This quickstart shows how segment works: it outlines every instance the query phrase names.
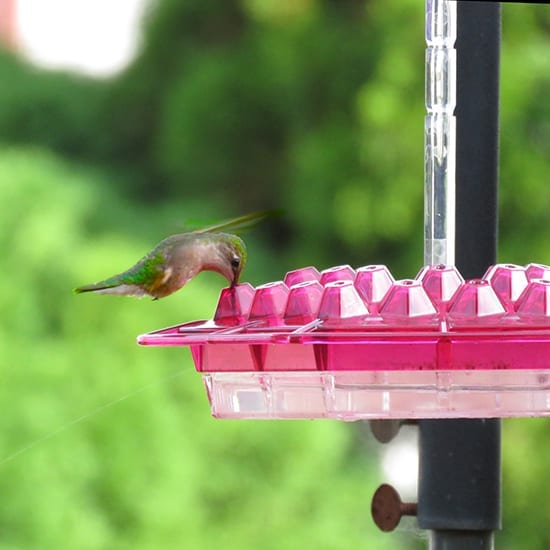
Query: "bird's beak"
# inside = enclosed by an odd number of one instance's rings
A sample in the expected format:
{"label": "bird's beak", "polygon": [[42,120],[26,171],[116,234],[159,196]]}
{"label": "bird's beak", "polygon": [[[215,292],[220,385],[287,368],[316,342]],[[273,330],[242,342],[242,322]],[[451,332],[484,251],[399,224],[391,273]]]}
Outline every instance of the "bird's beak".
{"label": "bird's beak", "polygon": [[231,288],[235,287],[238,284],[240,275],[241,273],[241,269],[239,268],[235,268],[233,271],[233,278],[231,282]]}

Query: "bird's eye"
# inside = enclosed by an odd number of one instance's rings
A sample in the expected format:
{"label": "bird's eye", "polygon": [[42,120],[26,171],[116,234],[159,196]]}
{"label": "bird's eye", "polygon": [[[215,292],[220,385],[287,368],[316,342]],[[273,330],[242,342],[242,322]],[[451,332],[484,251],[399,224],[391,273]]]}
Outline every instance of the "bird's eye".
{"label": "bird's eye", "polygon": [[237,257],[233,257],[232,261],[231,259],[231,264],[233,268],[238,268],[240,265],[240,259]]}

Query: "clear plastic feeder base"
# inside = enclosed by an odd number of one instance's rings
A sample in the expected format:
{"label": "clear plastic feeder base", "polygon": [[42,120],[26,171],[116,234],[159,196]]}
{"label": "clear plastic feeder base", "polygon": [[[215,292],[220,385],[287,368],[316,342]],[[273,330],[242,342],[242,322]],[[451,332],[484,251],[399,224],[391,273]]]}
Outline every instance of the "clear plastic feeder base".
{"label": "clear plastic feeder base", "polygon": [[499,417],[550,416],[550,370],[492,371],[345,371],[333,373],[305,372],[238,372],[209,373],[203,375],[213,417],[235,419],[315,419],[322,418],[352,421],[372,419],[481,418]]}
{"label": "clear plastic feeder base", "polygon": [[213,415],[220,418],[331,418],[345,420],[400,418],[476,418],[522,416],[550,416],[550,268],[539,264],[520,266],[507,264],[491,266],[482,279],[465,281],[453,265],[424,266],[415,278],[396,281],[385,266],[375,265],[355,269],[340,265],[321,272],[311,266],[287,273],[284,280],[253,287],[246,283],[223,289],[213,319],[187,323],[144,334],[137,339],[141,345],[190,347],[197,370],[203,374]]}

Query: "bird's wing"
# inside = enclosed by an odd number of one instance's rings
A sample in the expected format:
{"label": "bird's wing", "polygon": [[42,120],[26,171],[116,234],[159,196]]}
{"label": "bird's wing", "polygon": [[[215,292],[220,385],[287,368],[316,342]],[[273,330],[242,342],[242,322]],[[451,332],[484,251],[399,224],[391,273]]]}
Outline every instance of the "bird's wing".
{"label": "bird's wing", "polygon": [[226,231],[232,231],[237,232],[246,230],[252,227],[267,217],[272,217],[280,214],[281,210],[264,210],[249,214],[202,228],[203,229],[194,230],[193,233],[208,233]]}

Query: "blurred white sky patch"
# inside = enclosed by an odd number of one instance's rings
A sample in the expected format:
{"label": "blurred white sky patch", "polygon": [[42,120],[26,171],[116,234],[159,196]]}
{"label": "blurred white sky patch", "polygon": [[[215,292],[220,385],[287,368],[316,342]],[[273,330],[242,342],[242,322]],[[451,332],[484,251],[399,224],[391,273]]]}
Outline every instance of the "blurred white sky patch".
{"label": "blurred white sky patch", "polygon": [[385,475],[385,481],[395,487],[398,491],[403,499],[407,501],[416,501],[418,478],[418,455],[417,428],[412,426],[402,426],[396,438],[388,444],[384,446],[384,450],[382,458],[382,468]]}
{"label": "blurred white sky patch", "polygon": [[109,76],[125,68],[135,55],[140,43],[140,22],[152,0],[17,0],[17,22],[18,50],[33,62],[43,67],[72,70],[93,76],[104,77]]}

